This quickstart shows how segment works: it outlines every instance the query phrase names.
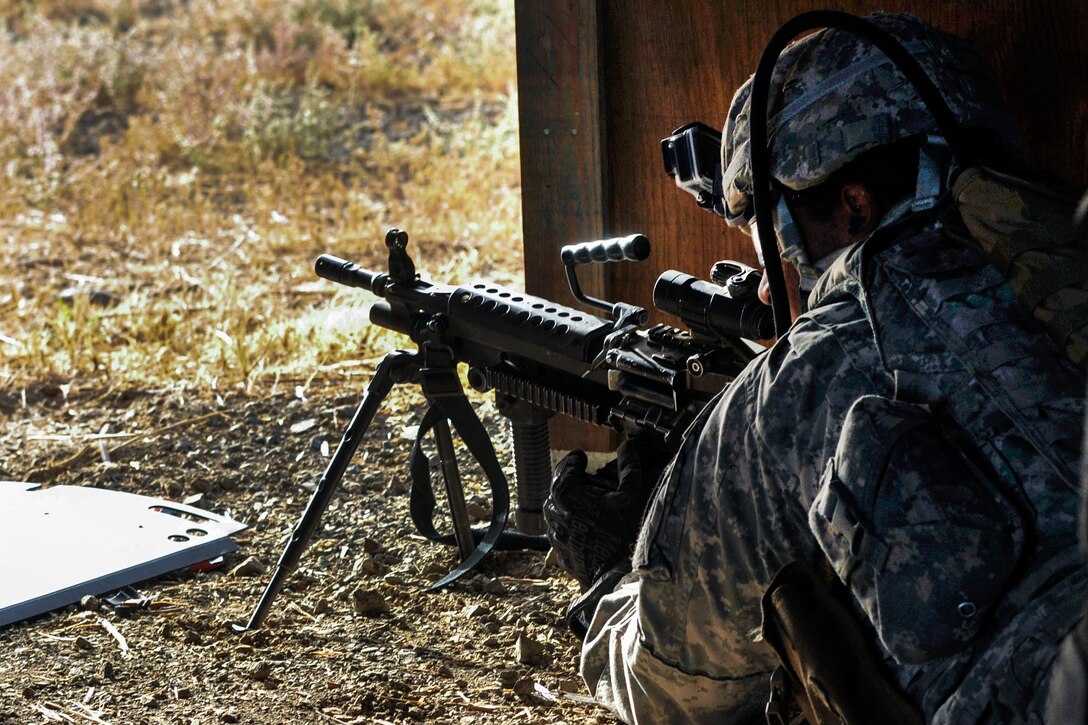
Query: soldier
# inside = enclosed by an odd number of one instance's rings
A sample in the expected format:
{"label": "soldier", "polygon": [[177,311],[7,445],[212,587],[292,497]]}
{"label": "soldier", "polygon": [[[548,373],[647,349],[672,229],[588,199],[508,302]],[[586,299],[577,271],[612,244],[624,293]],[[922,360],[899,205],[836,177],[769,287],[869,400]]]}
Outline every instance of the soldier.
{"label": "soldier", "polygon": [[[1007,282],[973,241],[949,192],[955,170],[930,114],[898,69],[873,45],[849,33],[825,29],[791,45],[779,58],[770,88],[770,136],[778,231],[794,319],[792,327],[697,418],[657,487],[639,528],[650,471],[629,446],[619,451],[618,486],[586,473],[584,456],[573,454],[558,465],[546,511],[552,542],[564,564],[595,598],[579,664],[591,694],[630,723],[746,722],[762,712],[778,657],[758,636],[764,622],[761,599],[775,621],[776,597],[763,597],[777,574],[793,561],[833,570],[852,619],[859,623],[863,648],[827,654],[831,668],[875,675],[914,712],[899,715],[937,723],[1041,722],[1049,670],[1062,637],[1076,624],[1088,583],[1077,541],[1078,462],[1084,413],[1082,375],[1017,303]],[[895,36],[921,64],[977,146],[1002,159],[1020,158],[1021,143],[987,69],[966,43],[906,15],[876,15],[869,19]],[[728,223],[754,232],[748,140],[750,81],[734,95],[721,149]],[[817,674],[800,674],[808,705],[851,721],[851,709]],[[785,632],[786,651],[827,653],[811,623]],[[623,537],[638,530],[633,556]],[[595,531],[592,547],[578,532]]]}

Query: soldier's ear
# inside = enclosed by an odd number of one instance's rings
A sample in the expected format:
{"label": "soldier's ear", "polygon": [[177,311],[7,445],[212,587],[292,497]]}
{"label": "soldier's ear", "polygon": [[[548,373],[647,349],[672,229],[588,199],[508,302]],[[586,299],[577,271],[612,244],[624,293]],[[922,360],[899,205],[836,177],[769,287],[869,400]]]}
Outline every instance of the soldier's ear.
{"label": "soldier's ear", "polygon": [[881,206],[878,199],[867,184],[855,182],[851,182],[843,185],[840,190],[840,198],[841,210],[847,215],[848,221],[847,230],[852,242],[857,241],[871,233],[878,225],[883,214]]}

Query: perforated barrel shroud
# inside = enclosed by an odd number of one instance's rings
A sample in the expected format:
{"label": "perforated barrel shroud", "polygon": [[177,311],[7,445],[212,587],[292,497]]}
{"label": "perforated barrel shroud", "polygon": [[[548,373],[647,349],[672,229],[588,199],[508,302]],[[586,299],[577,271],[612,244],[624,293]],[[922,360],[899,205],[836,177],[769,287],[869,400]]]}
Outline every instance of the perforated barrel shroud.
{"label": "perforated barrel shroud", "polygon": [[[450,330],[455,338],[465,330],[475,331],[467,338],[480,339],[482,332],[494,340],[496,347],[515,355],[552,364],[573,371],[584,370],[584,364],[593,360],[601,349],[603,339],[614,329],[611,322],[587,313],[483,280],[475,280],[453,292],[450,303]],[[570,361],[564,365],[563,358]]]}

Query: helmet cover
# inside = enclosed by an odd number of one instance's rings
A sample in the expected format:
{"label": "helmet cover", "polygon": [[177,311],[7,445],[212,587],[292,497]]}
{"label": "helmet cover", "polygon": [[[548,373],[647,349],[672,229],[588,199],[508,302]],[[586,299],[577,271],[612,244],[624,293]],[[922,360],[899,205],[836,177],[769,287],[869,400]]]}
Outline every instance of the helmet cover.
{"label": "helmet cover", "polygon": [[[798,191],[817,186],[863,152],[913,136],[938,132],[936,121],[904,74],[874,44],[852,33],[828,27],[794,42],[783,51],[772,74],[768,113],[768,131],[771,147],[772,177],[791,190]],[[967,41],[929,26],[913,15],[877,13],[866,18],[896,38],[919,63],[941,93],[962,127],[986,130],[1011,158],[1022,156],[1022,140],[1000,93],[992,72]],[[753,215],[749,128],[752,77],[735,93],[724,129],[722,148],[723,185],[727,222],[748,231]]]}

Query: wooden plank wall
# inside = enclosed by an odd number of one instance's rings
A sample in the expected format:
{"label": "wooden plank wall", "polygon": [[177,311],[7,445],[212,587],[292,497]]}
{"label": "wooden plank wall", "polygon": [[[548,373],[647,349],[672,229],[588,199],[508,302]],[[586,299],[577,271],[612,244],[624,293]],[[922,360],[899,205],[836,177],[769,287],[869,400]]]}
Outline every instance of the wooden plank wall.
{"label": "wooden plank wall", "polygon": [[658,142],[675,128],[694,119],[722,127],[733,92],[754,70],[766,40],[787,19],[807,10],[837,9],[858,14],[880,11],[913,13],[936,26],[971,39],[996,71],[1007,99],[1033,151],[1034,160],[1083,188],[1088,180],[1088,3],[1059,0],[832,0],[721,0],[516,0],[523,178],[526,290],[560,301],[570,301],[557,255],[560,245],[590,238],[640,232],[647,234],[655,247],[646,262],[609,265],[591,288],[606,296],[652,307],[650,292],[659,273],[671,268],[705,277],[712,262],[725,257],[755,264],[749,239],[701,209],[664,174]]}
{"label": "wooden plank wall", "polygon": [[[526,237],[525,275],[529,291],[544,289],[550,292],[545,296],[563,302],[571,301],[563,275],[558,251],[564,244],[598,238],[604,233],[605,199],[604,141],[602,125],[605,97],[600,84],[604,75],[599,67],[598,4],[581,0],[520,0],[516,1],[519,111],[523,188],[523,224]],[[602,292],[603,268],[595,268],[580,277],[587,292]]]}
{"label": "wooden plank wall", "polygon": [[[605,96],[600,84],[607,75],[600,69],[599,6],[594,0],[516,0],[518,88],[523,197],[523,224],[526,291],[575,307],[558,253],[563,245],[605,236],[606,192],[603,126]],[[549,428],[552,448],[560,452],[578,447],[591,451],[613,450],[618,438],[606,430],[556,417]],[[581,269],[578,277],[584,292],[596,297],[605,296],[605,267],[597,266]]]}

